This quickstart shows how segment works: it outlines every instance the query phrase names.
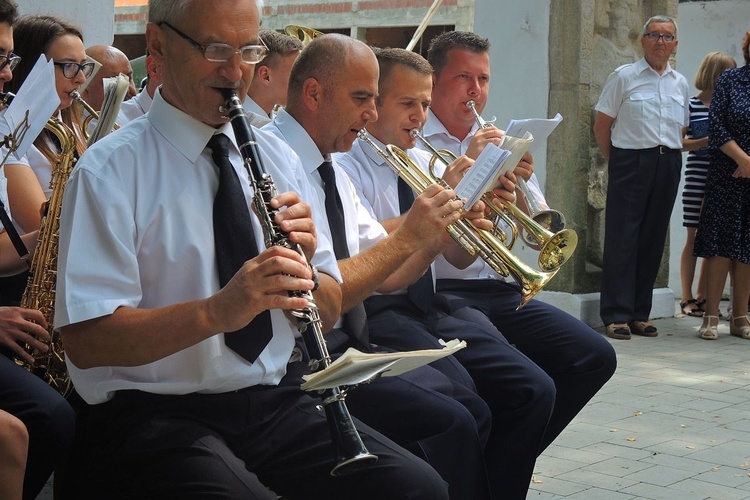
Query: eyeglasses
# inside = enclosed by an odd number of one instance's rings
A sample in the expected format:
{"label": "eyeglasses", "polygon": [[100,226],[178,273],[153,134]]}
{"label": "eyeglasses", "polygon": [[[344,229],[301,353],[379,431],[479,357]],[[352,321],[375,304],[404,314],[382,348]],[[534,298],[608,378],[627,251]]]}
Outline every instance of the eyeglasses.
{"label": "eyeglasses", "polygon": [[666,43],[670,43],[674,41],[676,37],[670,33],[660,34],[656,32],[649,32],[643,36],[654,42],[658,42],[661,38]]}
{"label": "eyeglasses", "polygon": [[64,77],[72,80],[77,76],[79,71],[82,72],[85,77],[89,78],[92,74],[96,63],[90,61],[82,64],[71,62],[53,62],[54,65],[61,68]]}
{"label": "eyeglasses", "polygon": [[230,60],[234,54],[238,53],[242,62],[248,64],[256,64],[263,60],[269,50],[261,39],[259,45],[247,45],[237,49],[230,45],[222,43],[211,43],[205,46],[199,43],[167,22],[162,20],[158,26],[164,25],[168,27],[198,50],[202,52],[203,56],[210,62],[226,62]]}
{"label": "eyeglasses", "polygon": [[0,65],[0,72],[8,66],[12,72],[15,68],[21,61],[21,57],[11,53],[7,55],[0,55],[0,60],[4,61]]}

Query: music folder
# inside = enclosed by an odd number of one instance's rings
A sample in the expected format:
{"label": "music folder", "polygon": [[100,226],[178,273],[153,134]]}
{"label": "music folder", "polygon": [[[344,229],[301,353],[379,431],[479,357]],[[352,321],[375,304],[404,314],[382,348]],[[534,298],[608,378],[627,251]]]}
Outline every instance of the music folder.
{"label": "music folder", "polygon": [[466,173],[454,190],[459,197],[466,200],[465,206],[471,207],[481,198],[484,193],[490,191],[498,185],[498,179],[516,167],[535,138],[527,131],[522,137],[513,137],[505,134],[500,147],[491,143],[487,145],[477,158],[472,166]]}
{"label": "music folder", "polygon": [[444,348],[388,353],[364,353],[352,348],[347,349],[344,354],[323,370],[303,376],[304,382],[300,387],[306,391],[316,391],[338,387],[353,386],[371,381],[381,376],[396,376],[452,354],[466,346],[466,342],[456,339],[446,342],[439,340]]}

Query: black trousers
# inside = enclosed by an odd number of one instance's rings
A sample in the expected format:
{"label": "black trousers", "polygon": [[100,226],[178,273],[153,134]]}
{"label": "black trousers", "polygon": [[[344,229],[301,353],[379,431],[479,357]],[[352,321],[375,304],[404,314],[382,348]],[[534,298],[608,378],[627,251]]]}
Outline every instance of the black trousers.
{"label": "black trousers", "polygon": [[466,340],[467,347],[457,352],[455,356],[442,359],[430,364],[455,380],[475,389],[492,411],[492,428],[485,452],[485,460],[492,494],[495,499],[525,499],[533,471],[534,464],[553,410],[556,392],[553,380],[540,368],[502,337],[494,326],[460,318],[445,313],[445,307],[438,308],[430,318],[414,308],[404,295],[398,296],[372,296],[365,301],[371,341],[398,350],[440,347],[437,338],[450,339],[457,338]]}
{"label": "black trousers", "polygon": [[292,363],[288,374],[279,386],[257,386],[231,393],[215,394],[159,395],[136,391],[121,391],[109,402],[89,407],[81,415],[88,432],[79,444],[84,451],[84,474],[91,489],[77,498],[168,499],[276,499],[279,494],[286,499],[448,499],[447,485],[427,463],[363,424],[356,424],[369,451],[379,456],[376,464],[350,475],[334,477],[330,475],[333,451],[327,422],[318,401],[299,390],[302,363]]}
{"label": "black trousers", "polygon": [[518,285],[492,279],[488,280],[438,280],[437,285],[439,292],[436,299],[447,307],[454,316],[480,323],[490,323],[500,330],[505,339],[539,368],[554,382],[556,393],[553,412],[541,442],[539,454],[555,439],[582,408],[614,374],[616,367],[616,355],[610,343],[601,335],[576,318],[549,304],[533,299],[520,310],[516,310],[521,296]]}
{"label": "black trousers", "polygon": [[652,304],[652,294],[662,257],[672,211],[680,180],[682,158],[678,150],[662,154],[658,148],[643,150],[625,150],[612,147],[608,167],[609,177],[606,206],[604,249],[602,267],[600,314],[604,325],[649,320]]}
{"label": "black trousers", "polygon": [[[484,500],[490,498],[489,487],[483,454],[490,433],[491,414],[488,406],[476,393],[430,366],[424,366],[395,377],[382,377],[369,384],[361,385],[348,393],[346,400],[350,412],[360,420],[426,461],[448,482],[450,497],[454,499]],[[377,346],[376,351],[383,352],[388,350]]]}
{"label": "black trousers", "polygon": [[23,368],[16,365],[14,361],[5,355],[0,354],[0,408],[17,417],[25,424],[29,435],[29,451],[24,479],[23,498],[29,500],[35,499],[58,464],[65,462],[74,438],[75,430],[75,412],[64,398],[41,379]]}

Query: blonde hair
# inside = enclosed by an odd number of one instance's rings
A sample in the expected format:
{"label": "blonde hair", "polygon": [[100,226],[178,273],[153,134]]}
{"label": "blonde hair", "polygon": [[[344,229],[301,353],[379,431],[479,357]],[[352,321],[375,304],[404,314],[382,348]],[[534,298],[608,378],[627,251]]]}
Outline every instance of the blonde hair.
{"label": "blonde hair", "polygon": [[750,42],[750,30],[748,30],[745,35],[743,40],[742,49],[742,53],[746,64],[750,64],[750,52],[749,48]]}
{"label": "blonde hair", "polygon": [[702,60],[696,74],[694,84],[698,90],[709,92],[713,92],[716,81],[723,71],[727,69],[736,67],[736,61],[726,53],[715,51],[707,54]]}

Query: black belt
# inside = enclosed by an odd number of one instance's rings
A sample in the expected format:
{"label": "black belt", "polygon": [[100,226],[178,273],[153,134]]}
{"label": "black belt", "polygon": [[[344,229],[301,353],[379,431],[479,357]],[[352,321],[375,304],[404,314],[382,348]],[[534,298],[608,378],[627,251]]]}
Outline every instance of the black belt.
{"label": "black belt", "polygon": [[674,154],[681,153],[681,149],[675,149],[667,147],[667,146],[660,145],[653,148],[649,148],[644,150],[645,151],[659,151],[657,152],[661,155],[668,154]]}

